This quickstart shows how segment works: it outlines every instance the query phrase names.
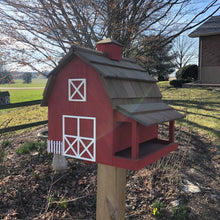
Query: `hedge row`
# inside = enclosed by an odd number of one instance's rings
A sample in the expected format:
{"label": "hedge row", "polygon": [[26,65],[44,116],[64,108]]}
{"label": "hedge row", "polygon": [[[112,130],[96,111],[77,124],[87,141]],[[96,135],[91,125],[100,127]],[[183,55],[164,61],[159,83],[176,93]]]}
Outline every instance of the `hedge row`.
{"label": "hedge row", "polygon": [[176,72],[176,76],[177,80],[174,80],[170,81],[170,85],[171,85],[177,88],[181,88],[184,83],[186,83],[194,81],[198,79],[198,66],[194,64],[192,65],[188,65],[181,68]]}
{"label": "hedge row", "polygon": [[187,65],[181,68],[176,72],[176,76],[177,80],[183,80],[194,81],[198,79],[198,66],[194,64],[190,65]]}
{"label": "hedge row", "polygon": [[176,88],[182,88],[182,85],[185,83],[191,82],[189,80],[185,80],[181,79],[179,80],[174,80],[170,81],[170,85],[175,87]]}

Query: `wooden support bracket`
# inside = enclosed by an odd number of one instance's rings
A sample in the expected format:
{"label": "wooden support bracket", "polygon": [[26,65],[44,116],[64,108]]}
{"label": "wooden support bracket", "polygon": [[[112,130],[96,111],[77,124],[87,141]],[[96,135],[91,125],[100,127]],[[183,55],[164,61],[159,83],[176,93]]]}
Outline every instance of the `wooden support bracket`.
{"label": "wooden support bracket", "polygon": [[138,122],[134,121],[132,123],[132,141],[131,145],[132,149],[132,159],[138,159],[139,155],[139,148],[138,144],[139,144],[137,140],[138,140],[137,135],[138,135],[137,130],[137,123]]}
{"label": "wooden support bracket", "polygon": [[174,142],[174,132],[175,126],[174,125],[174,121],[170,121],[169,124],[169,142],[172,143]]}

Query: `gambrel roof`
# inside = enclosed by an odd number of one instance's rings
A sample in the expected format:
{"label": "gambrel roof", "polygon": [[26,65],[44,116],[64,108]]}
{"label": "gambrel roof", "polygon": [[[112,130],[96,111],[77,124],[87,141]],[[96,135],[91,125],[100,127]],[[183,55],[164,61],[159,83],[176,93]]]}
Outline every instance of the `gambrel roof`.
{"label": "gambrel roof", "polygon": [[214,16],[212,17],[201,25],[195,30],[191,33],[190,32],[189,37],[193,37],[191,38],[203,36],[218,35],[220,34],[220,16]]}
{"label": "gambrel roof", "polygon": [[74,46],[70,50],[59,63],[59,64],[48,76],[48,81],[43,96],[42,106],[47,106],[49,97],[51,93],[56,77],[64,66],[72,60],[76,56],[95,69],[99,74],[103,86],[105,90],[113,109],[116,109],[122,113],[146,126],[157,124],[162,122],[175,120],[183,117],[183,115],[161,101],[161,94],[154,78],[147,73],[145,69],[138,65],[134,59],[123,58],[119,61],[109,59],[104,52]]}

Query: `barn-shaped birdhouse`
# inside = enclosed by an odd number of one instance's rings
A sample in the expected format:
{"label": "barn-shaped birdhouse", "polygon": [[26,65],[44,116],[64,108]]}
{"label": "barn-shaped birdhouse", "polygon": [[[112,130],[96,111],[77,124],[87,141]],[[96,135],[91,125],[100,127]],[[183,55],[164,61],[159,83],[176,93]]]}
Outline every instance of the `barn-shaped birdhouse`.
{"label": "barn-shaped birdhouse", "polygon": [[[132,59],[124,58],[121,57],[122,49],[122,45],[115,41],[108,38],[97,43],[97,50],[93,50],[74,46],[70,50],[68,54],[60,61],[58,66],[49,74],[47,84],[44,93],[42,105],[48,107],[48,151],[56,154],[60,154],[90,162],[96,162],[127,169],[136,170],[140,169],[164,156],[177,148],[177,143],[174,142],[174,120],[184,117],[182,115],[161,101],[161,94],[156,84],[156,80],[152,77]],[[169,136],[168,140],[162,140],[158,139],[158,124],[164,122],[169,122]]]}

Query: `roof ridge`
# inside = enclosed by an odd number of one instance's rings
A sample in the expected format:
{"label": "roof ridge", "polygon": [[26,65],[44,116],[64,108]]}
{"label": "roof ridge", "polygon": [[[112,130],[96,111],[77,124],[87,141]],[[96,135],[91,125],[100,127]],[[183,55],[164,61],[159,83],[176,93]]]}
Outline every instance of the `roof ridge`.
{"label": "roof ridge", "polygon": [[[87,52],[91,52],[94,53],[98,55],[105,55],[105,53],[91,48],[86,48],[81,46],[75,45],[71,47],[70,50],[72,49],[72,52],[82,51],[85,52],[83,51]],[[121,61],[122,60],[131,62],[136,63],[136,60],[134,58],[122,57]]]}
{"label": "roof ridge", "polygon": [[[124,69],[137,70],[143,72],[147,72],[145,69],[140,66],[141,68],[130,67],[124,66],[122,67],[121,65],[117,65],[118,63],[113,64],[105,63],[104,63],[100,61],[90,61],[90,63],[98,64],[106,66],[118,67],[119,68]],[[128,62],[127,59],[126,61]],[[116,62],[118,62],[117,60]]]}
{"label": "roof ridge", "polygon": [[90,52],[94,53],[98,55],[104,55],[104,53],[100,51],[94,50],[96,49],[82,47],[77,45],[78,46],[75,45],[71,47],[70,50],[72,49],[73,52],[81,51]]}

